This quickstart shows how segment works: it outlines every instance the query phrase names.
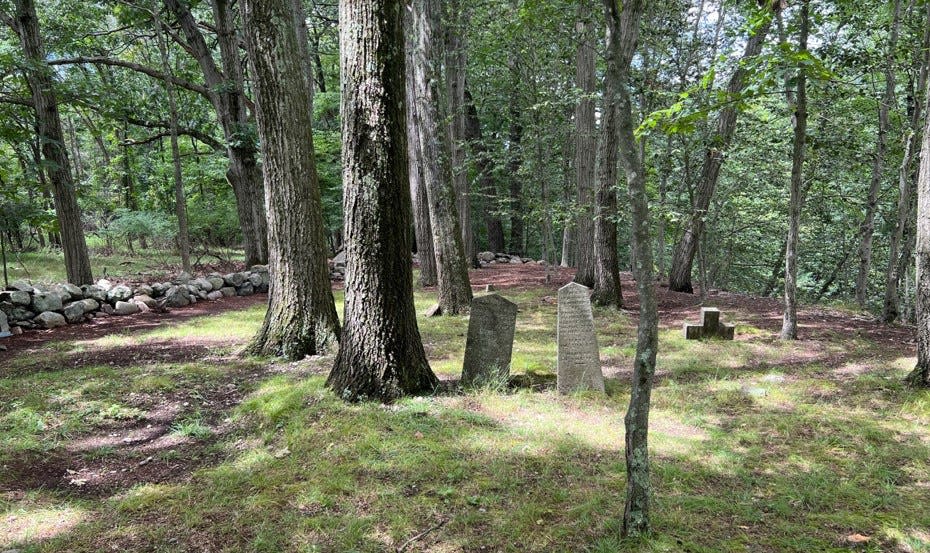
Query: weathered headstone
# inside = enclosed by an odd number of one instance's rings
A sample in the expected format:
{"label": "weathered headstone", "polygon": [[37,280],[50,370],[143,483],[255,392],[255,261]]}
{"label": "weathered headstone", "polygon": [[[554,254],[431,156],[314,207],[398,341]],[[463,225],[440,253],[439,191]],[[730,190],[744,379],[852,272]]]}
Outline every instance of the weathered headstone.
{"label": "weathered headstone", "polygon": [[479,386],[491,383],[505,383],[509,377],[517,311],[517,305],[496,294],[475,297],[471,304],[469,323],[462,376],[462,384],[466,386]]}
{"label": "weathered headstone", "polygon": [[0,338],[7,337],[11,335],[10,327],[8,323],[8,319],[5,313],[0,309]]}
{"label": "weathered headstone", "polygon": [[580,390],[589,390],[604,391],[604,384],[599,357],[590,298],[590,289],[573,281],[558,290],[558,300],[557,345],[558,349],[557,376],[557,390],[564,394]]}
{"label": "weathered headstone", "polygon": [[735,326],[731,324],[720,323],[720,312],[718,308],[712,307],[701,307],[701,321],[699,325],[684,323],[684,337],[689,340],[709,338],[720,338],[726,340],[733,340],[735,333]]}

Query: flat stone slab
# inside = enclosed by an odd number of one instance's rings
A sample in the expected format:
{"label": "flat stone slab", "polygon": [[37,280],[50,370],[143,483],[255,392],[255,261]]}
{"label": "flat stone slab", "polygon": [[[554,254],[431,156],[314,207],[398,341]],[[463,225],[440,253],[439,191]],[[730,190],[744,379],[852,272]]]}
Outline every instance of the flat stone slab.
{"label": "flat stone slab", "polygon": [[557,346],[558,350],[557,373],[557,390],[563,394],[584,390],[592,390],[604,392],[604,381],[600,363],[589,290],[586,286],[571,282],[558,290]]}
{"label": "flat stone slab", "polygon": [[470,315],[461,383],[465,386],[477,386],[506,383],[509,378],[516,319],[518,309],[516,304],[496,294],[475,297],[471,302]]}
{"label": "flat stone slab", "polygon": [[697,325],[685,323],[683,327],[685,340],[698,340],[712,338],[717,338],[725,340],[733,340],[735,336],[735,325],[722,323],[720,321],[720,312],[718,308],[712,307],[701,307],[701,323]]}

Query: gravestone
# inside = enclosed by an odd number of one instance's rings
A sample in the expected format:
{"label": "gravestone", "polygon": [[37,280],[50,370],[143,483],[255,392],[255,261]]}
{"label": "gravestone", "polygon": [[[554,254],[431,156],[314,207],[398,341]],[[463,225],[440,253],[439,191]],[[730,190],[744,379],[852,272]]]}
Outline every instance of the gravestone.
{"label": "gravestone", "polygon": [[701,307],[701,321],[699,325],[684,323],[684,337],[689,340],[711,338],[718,338],[726,340],[733,340],[735,333],[735,326],[731,324],[720,323],[720,312],[718,308],[712,307]]}
{"label": "gravestone", "polygon": [[477,296],[471,301],[470,316],[461,383],[466,386],[479,386],[487,384],[506,383],[509,378],[517,311],[517,305],[510,301],[496,294]]}
{"label": "gravestone", "polygon": [[589,390],[604,391],[604,383],[599,358],[590,297],[590,289],[573,281],[558,290],[558,311],[557,334],[558,357],[557,366],[557,388],[560,393],[564,394],[580,390]]}
{"label": "gravestone", "polygon": [[0,338],[11,336],[10,325],[9,327],[7,315],[0,309]]}

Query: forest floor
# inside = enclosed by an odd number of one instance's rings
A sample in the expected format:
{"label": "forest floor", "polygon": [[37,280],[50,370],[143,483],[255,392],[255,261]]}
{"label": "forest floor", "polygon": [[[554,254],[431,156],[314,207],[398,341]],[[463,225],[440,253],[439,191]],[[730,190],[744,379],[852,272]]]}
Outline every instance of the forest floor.
{"label": "forest floor", "polygon": [[[332,358],[327,356],[290,363],[236,355],[262,322],[265,297],[231,298],[164,313],[151,313],[13,337],[0,357],[0,551],[76,551],[531,552],[930,551],[930,392],[909,390],[901,382],[914,361],[913,328],[879,325],[866,315],[818,306],[802,310],[800,342],[779,342],[780,301],[727,293],[710,294],[705,304],[721,307],[724,321],[737,323],[736,341],[684,341],[680,323],[699,318],[700,298],[660,289],[660,346],[650,439],[655,489],[652,537],[635,543],[618,540],[624,500],[623,423],[635,344],[636,299],[634,282],[624,281],[628,310],[596,309],[595,318],[608,393],[561,396],[554,392],[556,291],[572,274],[560,269],[546,285],[542,266],[496,266],[471,272],[476,291],[491,283],[520,306],[512,367],[520,386],[404,400],[390,406],[342,403],[322,387]],[[467,316],[419,319],[430,362],[441,379],[455,380],[461,371]],[[435,302],[435,291],[416,291],[420,314]],[[335,292],[341,314],[342,292]]]}

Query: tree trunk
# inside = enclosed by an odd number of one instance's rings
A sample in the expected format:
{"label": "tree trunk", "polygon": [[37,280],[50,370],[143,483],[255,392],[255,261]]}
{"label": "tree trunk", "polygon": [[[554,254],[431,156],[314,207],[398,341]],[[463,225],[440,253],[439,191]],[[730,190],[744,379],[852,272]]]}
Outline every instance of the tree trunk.
{"label": "tree trunk", "polygon": [[190,49],[200,66],[226,142],[229,167],[226,175],[236,197],[237,209],[244,241],[246,265],[264,263],[268,260],[267,227],[264,204],[261,169],[257,165],[257,150],[252,131],[252,124],[248,117],[234,15],[228,0],[212,0],[212,4],[223,71],[217,67],[213,55],[187,5],[178,0],[164,0],[165,6],[177,17]]}
{"label": "tree trunk", "polygon": [[577,42],[575,62],[575,85],[581,95],[575,107],[574,120],[574,167],[579,215],[576,221],[576,236],[583,238],[576,241],[575,261],[577,268],[574,281],[590,288],[595,287],[596,271],[596,254],[594,244],[589,238],[594,236],[595,207],[596,137],[595,114],[595,63],[594,30],[591,0],[579,0],[576,13],[576,30]]}
{"label": "tree trunk", "polygon": [[[413,54],[415,46],[413,33],[406,33],[405,55],[406,67],[406,120],[410,192],[412,197],[415,238],[420,268],[419,279],[422,286],[435,286],[437,282],[437,269],[430,216],[429,203],[422,170],[424,162],[420,148],[416,118],[416,97]],[[405,24],[407,29],[413,29],[412,11],[408,9],[405,13]]]}
{"label": "tree trunk", "polygon": [[458,315],[468,310],[472,297],[467,264],[459,223],[450,162],[450,139],[445,121],[447,104],[441,89],[443,81],[441,71],[443,56],[442,52],[441,11],[439,0],[412,0],[412,30],[415,37],[414,59],[415,91],[417,102],[414,110],[419,145],[423,163],[423,178],[429,202],[430,221],[435,251],[440,311],[445,315]]}
{"label": "tree trunk", "polygon": [[18,34],[29,67],[25,72],[35,108],[37,128],[43,158],[51,185],[55,209],[61,232],[61,239],[68,281],[77,285],[90,284],[93,280],[77,197],[65,144],[51,70],[47,65],[44,47],[40,33],[34,0],[16,0],[15,7],[14,31]]}
{"label": "tree trunk", "polygon": [[480,188],[484,204],[484,220],[487,232],[489,251],[496,253],[501,253],[505,250],[503,225],[499,213],[497,185],[494,180],[493,169],[493,161],[483,141],[481,126],[473,99],[467,89],[465,90],[466,113],[465,137],[469,144],[476,162]]}
{"label": "tree trunk", "polygon": [[[648,447],[649,414],[658,343],[658,319],[650,228],[651,224],[643,163],[634,135],[635,127],[628,87],[630,64],[638,39],[640,22],[644,6],[643,0],[631,0],[625,3],[621,14],[615,0],[604,0],[608,24],[608,44],[615,44],[618,69],[616,88],[618,95],[619,156],[626,176],[630,205],[632,248],[634,263],[633,270],[640,298],[640,313],[630,401],[625,418],[625,455],[627,475],[626,496],[622,532],[625,537],[636,537],[649,533],[651,493]],[[620,39],[614,39],[611,34],[617,34]]]}
{"label": "tree trunk", "polygon": [[[701,174],[694,200],[691,216],[686,222],[684,232],[674,251],[669,276],[669,289],[673,291],[693,293],[691,274],[698,243],[702,233],[707,213],[724,159],[736,129],[738,107],[735,102],[731,102],[721,109],[717,119],[716,130],[706,150]],[[747,61],[760,53],[771,25],[771,19],[766,19],[748,39],[741,60],[730,79],[726,92],[728,97],[735,98],[742,92],[749,71]],[[775,10],[780,5],[774,2]]]}
{"label": "tree trunk", "polygon": [[[793,107],[793,118],[794,132],[788,216],[788,231],[786,244],[784,290],[784,310],[783,325],[780,336],[784,340],[794,340],[798,339],[797,304],[797,264],[802,197],[803,171],[806,144],[807,108],[806,69],[802,66],[798,68],[797,91]],[[801,7],[801,23],[799,41],[799,52],[806,52],[809,32],[809,0],[803,0]]]}
{"label": "tree trunk", "polygon": [[901,0],[894,0],[893,15],[888,40],[885,46],[886,50],[884,71],[885,81],[885,90],[879,102],[879,112],[878,129],[865,215],[860,228],[861,242],[858,251],[859,262],[855,293],[858,306],[861,310],[866,307],[868,296],[868,281],[871,265],[872,242],[874,230],[874,220],[882,179],[887,148],[887,133],[890,125],[889,116],[890,108],[895,101],[895,58],[899,27]]}
{"label": "tree trunk", "polygon": [[338,395],[348,400],[376,399],[388,402],[402,395],[432,391],[439,382],[429,367],[417,326],[413,302],[410,229],[411,221],[405,123],[403,0],[344,0],[339,3],[341,76],[342,149],[347,273],[346,277],[345,322],[340,350],[327,384]]}
{"label": "tree trunk", "polygon": [[510,232],[509,245],[506,251],[511,254],[523,256],[524,252],[524,229],[522,187],[522,183],[519,171],[522,164],[522,142],[523,128],[520,118],[520,111],[517,102],[516,92],[514,90],[511,97],[511,104],[508,111],[510,118],[508,137],[509,145],[508,150],[507,173],[509,182],[510,210]]}
{"label": "tree trunk", "polygon": [[[175,210],[178,221],[178,243],[183,271],[191,273],[190,251],[190,244],[186,200],[182,175],[181,159],[178,141],[178,110],[175,85],[169,81],[163,81],[169,105],[170,131],[170,141],[172,154],[175,201]],[[165,36],[166,31],[157,10],[152,10],[156,25],[156,39],[165,75],[172,75],[173,71],[169,61],[167,46]]]}
{"label": "tree trunk", "polygon": [[[916,281],[917,347],[917,364],[906,380],[912,385],[925,387],[930,386],[930,117],[928,117],[924,128],[917,189],[918,206],[917,211],[916,256],[917,260],[916,265],[917,276]],[[930,85],[925,90],[925,113],[930,113]]]}
{"label": "tree trunk", "polygon": [[247,349],[251,354],[278,355],[290,359],[324,353],[339,340],[339,322],[330,286],[320,193],[314,155],[310,105],[310,80],[304,71],[296,28],[296,14],[291,0],[246,0],[243,4],[243,16],[247,47],[257,108],[257,119],[264,163],[265,198],[268,208],[269,266],[269,305],[262,328]]}
{"label": "tree trunk", "polygon": [[894,322],[899,317],[898,284],[900,280],[899,259],[911,212],[911,207],[915,184],[916,171],[913,162],[916,156],[918,145],[921,116],[923,104],[920,98],[926,87],[930,70],[930,2],[926,7],[925,26],[918,72],[919,74],[915,93],[911,95],[915,98],[911,107],[911,115],[904,139],[904,154],[899,170],[899,193],[895,228],[890,238],[888,263],[885,276],[885,291],[882,314],[882,320],[886,323]]}

